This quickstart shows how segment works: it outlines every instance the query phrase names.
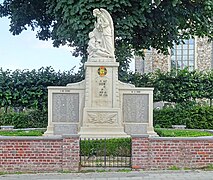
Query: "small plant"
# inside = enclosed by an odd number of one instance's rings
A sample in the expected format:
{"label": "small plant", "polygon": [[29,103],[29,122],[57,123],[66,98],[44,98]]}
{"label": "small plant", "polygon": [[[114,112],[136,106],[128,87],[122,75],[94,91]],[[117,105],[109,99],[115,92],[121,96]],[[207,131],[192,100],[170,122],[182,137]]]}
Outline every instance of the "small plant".
{"label": "small plant", "polygon": [[192,170],[190,168],[186,167],[182,168],[185,170]]}
{"label": "small plant", "polygon": [[213,164],[209,164],[208,166],[204,167],[204,170],[211,171],[213,170]]}
{"label": "small plant", "polygon": [[175,166],[173,166],[168,169],[169,170],[180,170],[180,168]]}
{"label": "small plant", "polygon": [[3,175],[8,174],[5,172],[0,172],[0,176]]}
{"label": "small plant", "polygon": [[87,170],[82,170],[78,172],[80,173],[88,173],[95,172],[95,170],[89,169]]}
{"label": "small plant", "polygon": [[116,172],[131,172],[131,169],[120,169]]}
{"label": "small plant", "polygon": [[111,170],[101,169],[97,169],[96,172],[102,173],[103,172],[109,172]]}

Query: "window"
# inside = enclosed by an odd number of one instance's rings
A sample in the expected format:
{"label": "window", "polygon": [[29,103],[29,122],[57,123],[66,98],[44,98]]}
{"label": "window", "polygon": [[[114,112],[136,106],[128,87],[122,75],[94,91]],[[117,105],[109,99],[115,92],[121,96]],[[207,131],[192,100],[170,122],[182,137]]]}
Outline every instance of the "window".
{"label": "window", "polygon": [[178,45],[175,44],[173,49],[171,51],[171,68],[179,69],[183,69],[187,67],[190,69],[188,70],[194,70],[195,68],[195,41],[194,39],[190,39],[188,40],[184,40],[184,43],[182,43]]}

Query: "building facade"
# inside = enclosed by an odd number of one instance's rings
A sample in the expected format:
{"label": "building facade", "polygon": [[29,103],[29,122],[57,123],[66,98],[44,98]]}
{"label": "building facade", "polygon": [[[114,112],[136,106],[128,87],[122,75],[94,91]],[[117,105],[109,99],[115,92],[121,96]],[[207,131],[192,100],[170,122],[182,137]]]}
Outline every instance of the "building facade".
{"label": "building facade", "polygon": [[162,71],[169,71],[174,68],[177,69],[183,69],[187,67],[188,67],[189,70],[194,70],[196,69],[202,71],[211,70],[213,67],[213,42],[208,42],[208,38],[199,38],[195,37],[194,39],[184,40],[184,43],[182,43],[178,45],[175,44],[173,49],[169,49],[169,55],[158,54],[156,49],[145,50],[145,56],[143,60],[141,57],[135,57],[135,71],[141,73],[141,74],[151,72],[153,72],[159,69]]}

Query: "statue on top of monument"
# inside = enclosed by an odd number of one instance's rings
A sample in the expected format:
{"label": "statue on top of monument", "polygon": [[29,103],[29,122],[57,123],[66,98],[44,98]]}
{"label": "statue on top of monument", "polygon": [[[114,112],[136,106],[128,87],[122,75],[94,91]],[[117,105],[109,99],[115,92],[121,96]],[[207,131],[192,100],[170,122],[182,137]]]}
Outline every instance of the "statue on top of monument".
{"label": "statue on top of monument", "polygon": [[98,9],[94,9],[93,11],[93,15],[98,18],[97,19],[95,23],[95,27],[93,31],[89,33],[89,37],[90,39],[88,45],[88,49],[87,49],[89,56],[89,58],[94,57],[104,57],[113,58],[114,56],[114,30],[113,23],[112,19],[110,15],[106,10],[101,8],[100,10]]}

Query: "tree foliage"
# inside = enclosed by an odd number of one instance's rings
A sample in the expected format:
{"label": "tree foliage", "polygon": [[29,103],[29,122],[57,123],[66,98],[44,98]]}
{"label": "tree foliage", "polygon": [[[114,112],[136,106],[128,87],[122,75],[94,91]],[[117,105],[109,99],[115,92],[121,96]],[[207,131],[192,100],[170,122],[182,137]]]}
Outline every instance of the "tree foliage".
{"label": "tree foliage", "polygon": [[[0,17],[9,17],[10,21],[10,30],[13,35],[17,35],[29,27],[33,30],[38,28],[37,37],[42,40],[47,40],[51,38],[54,46],[58,47],[58,46],[67,44],[70,46],[75,47],[75,51],[72,53],[76,56],[81,55],[84,62],[87,57],[86,51],[88,40],[88,34],[94,27],[94,23],[95,19],[92,14],[92,10],[95,8],[106,8],[112,16],[114,22],[116,42],[116,49],[128,49],[128,51],[134,50],[137,52],[152,47],[162,51],[163,52],[167,52],[167,48],[173,46],[173,42],[179,43],[181,39],[189,38],[189,35],[208,36],[211,40],[213,37],[213,0],[145,0],[141,1],[135,0],[77,0],[5,0],[0,6]],[[118,53],[117,55],[118,61],[128,61],[128,58],[122,56]]]}

